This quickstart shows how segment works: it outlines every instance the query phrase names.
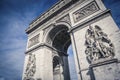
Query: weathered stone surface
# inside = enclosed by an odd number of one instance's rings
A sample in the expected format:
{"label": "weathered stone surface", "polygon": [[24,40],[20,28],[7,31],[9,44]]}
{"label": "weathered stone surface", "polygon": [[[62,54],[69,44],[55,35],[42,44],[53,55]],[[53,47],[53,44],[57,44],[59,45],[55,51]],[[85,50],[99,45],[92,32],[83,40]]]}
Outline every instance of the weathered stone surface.
{"label": "weathered stone surface", "polygon": [[72,44],[74,55],[76,72],[75,70],[74,74],[78,77],[74,79],[83,80],[120,80],[120,31],[119,29],[112,18],[109,10],[107,10],[101,0],[61,0],[56,5],[33,22],[27,30],[26,32],[28,35],[28,40],[27,44],[24,68],[23,75],[23,80],[31,79],[32,80],[70,80],[70,74],[68,62],[68,56],[67,51],[68,47],[72,42]]}
{"label": "weathered stone surface", "polygon": [[[119,70],[120,72],[119,66],[117,62],[117,59],[111,59],[109,60],[105,60],[98,63],[94,64],[91,65],[94,75],[95,80],[102,80],[100,79],[105,80],[120,80],[120,76],[118,75],[120,75]],[[106,74],[106,75],[105,76],[105,74]]]}

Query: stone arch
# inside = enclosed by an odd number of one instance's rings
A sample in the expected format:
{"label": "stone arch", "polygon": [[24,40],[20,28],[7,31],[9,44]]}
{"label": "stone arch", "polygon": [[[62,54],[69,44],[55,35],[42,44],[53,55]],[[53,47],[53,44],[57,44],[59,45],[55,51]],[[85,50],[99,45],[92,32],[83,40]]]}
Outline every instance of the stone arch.
{"label": "stone arch", "polygon": [[60,21],[55,23],[56,26],[61,25],[66,25],[64,26],[68,27],[69,30],[72,26],[67,22],[63,21]]}
{"label": "stone arch", "polygon": [[[53,25],[54,27],[50,29],[49,30],[46,34],[45,38],[44,39],[45,43],[55,49],[56,51],[53,50],[53,55],[56,54],[58,54],[58,56],[53,56],[53,66],[53,71],[54,69],[54,65],[58,63],[59,60],[60,75],[59,73],[58,75],[63,79],[60,79],[60,80],[70,80],[69,66],[68,61],[68,57],[67,50],[70,44],[71,44],[71,40],[70,35],[68,32],[69,28],[70,30],[70,25],[66,23],[62,24],[64,23],[62,22],[58,23],[55,23],[57,24]],[[55,78],[55,75],[53,73],[53,78]],[[54,58],[57,57],[58,57],[59,55],[59,58]],[[57,79],[56,77],[56,80],[59,80],[59,79]],[[54,61],[58,61],[56,62],[54,62]],[[54,71],[52,72],[54,73]]]}
{"label": "stone arch", "polygon": [[[74,77],[71,80],[116,80],[120,79],[120,68],[119,70],[120,64],[120,53],[119,55],[120,49],[120,38],[119,40],[120,35],[120,31],[118,27],[114,22],[112,18],[109,10],[107,10],[102,1],[103,0],[60,0],[57,3],[44,13],[32,22],[26,30],[26,32],[28,36],[28,45],[32,45],[25,48],[27,48],[25,53],[27,54],[31,53],[35,55],[35,58],[32,58],[36,61],[34,63],[30,64],[32,66],[28,67],[27,68],[27,63],[28,65],[29,61],[34,62],[30,60],[26,54],[25,61],[24,72],[23,76],[23,80],[26,80],[25,77],[33,72],[34,74],[31,76],[26,77],[29,79],[40,80],[53,80],[53,69],[54,63],[51,61],[55,61],[55,64],[63,64],[59,66],[63,68],[63,73],[60,73],[61,77],[62,75],[62,79],[56,79],[55,77],[55,80],[70,80],[69,70],[68,68],[69,68],[74,65],[74,64],[73,64],[69,66],[68,63],[68,56],[67,51],[68,47],[72,41],[73,53],[74,59],[70,61],[76,60],[74,61],[75,65],[76,72],[72,72],[74,76],[76,73],[76,77]],[[53,54],[57,54],[58,56],[53,57]],[[91,25],[94,28],[90,28]],[[110,73],[108,74],[106,76],[106,73]],[[71,73],[71,78],[72,78],[72,74]],[[35,71],[33,71],[34,69],[35,67]],[[35,66],[32,65],[35,64]]]}
{"label": "stone arch", "polygon": [[63,26],[69,29],[67,31],[71,28],[71,25],[68,23],[63,21],[60,21],[52,24],[51,25],[47,31],[43,39],[43,42],[46,43],[47,43],[48,37],[50,33],[54,28],[59,26]]}

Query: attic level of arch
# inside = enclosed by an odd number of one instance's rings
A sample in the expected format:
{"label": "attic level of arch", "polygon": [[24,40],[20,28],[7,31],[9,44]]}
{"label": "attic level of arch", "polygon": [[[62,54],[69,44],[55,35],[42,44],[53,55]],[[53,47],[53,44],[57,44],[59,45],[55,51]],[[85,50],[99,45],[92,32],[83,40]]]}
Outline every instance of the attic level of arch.
{"label": "attic level of arch", "polygon": [[52,18],[59,14],[60,13],[64,10],[66,9],[76,2],[80,0],[59,0],[61,1],[57,1],[59,2],[54,5],[48,10],[41,15],[36,19],[31,22],[29,27],[26,29],[26,33],[28,33],[28,34],[32,31],[39,27],[41,25],[48,21]]}

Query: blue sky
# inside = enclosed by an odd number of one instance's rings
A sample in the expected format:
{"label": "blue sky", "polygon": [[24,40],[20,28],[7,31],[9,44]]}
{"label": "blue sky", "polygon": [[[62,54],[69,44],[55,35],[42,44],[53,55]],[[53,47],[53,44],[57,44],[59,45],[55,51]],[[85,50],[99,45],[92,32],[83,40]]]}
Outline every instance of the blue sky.
{"label": "blue sky", "polygon": [[[29,23],[43,12],[47,10],[51,6],[59,0],[1,0],[0,3],[0,80],[2,76],[5,80],[21,80],[22,73],[24,61],[24,55],[26,44],[27,39],[27,35],[25,34],[25,30],[29,25]],[[120,26],[120,0],[104,0],[104,2],[107,8],[111,9],[112,14],[114,19],[118,26]],[[70,50],[69,52],[71,52]]]}

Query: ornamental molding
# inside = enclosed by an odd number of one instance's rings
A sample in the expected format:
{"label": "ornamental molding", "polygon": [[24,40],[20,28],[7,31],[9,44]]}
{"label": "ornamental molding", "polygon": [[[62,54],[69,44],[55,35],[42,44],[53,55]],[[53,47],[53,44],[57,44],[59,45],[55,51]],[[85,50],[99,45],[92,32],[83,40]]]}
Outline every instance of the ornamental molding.
{"label": "ornamental molding", "polygon": [[30,39],[29,38],[28,44],[28,48],[30,48],[32,46],[37,44],[38,42],[39,44],[39,38],[40,34],[38,34],[35,36]]}
{"label": "ornamental molding", "polygon": [[66,15],[55,22],[66,22],[70,24],[71,25],[70,17],[68,13],[67,15]]}
{"label": "ornamental molding", "polygon": [[25,54],[30,54],[40,48],[44,48],[45,47],[54,51],[56,51],[63,54],[63,55],[68,56],[66,53],[66,52],[61,51],[56,49],[56,48],[53,47],[48,44],[44,43],[42,43],[26,51]]}
{"label": "ornamental molding", "polygon": [[74,12],[73,11],[73,15],[72,13],[74,23],[76,23],[81,20],[87,17],[96,12],[100,10],[100,9],[97,5],[97,3],[93,1],[93,2],[90,3],[85,6]]}

